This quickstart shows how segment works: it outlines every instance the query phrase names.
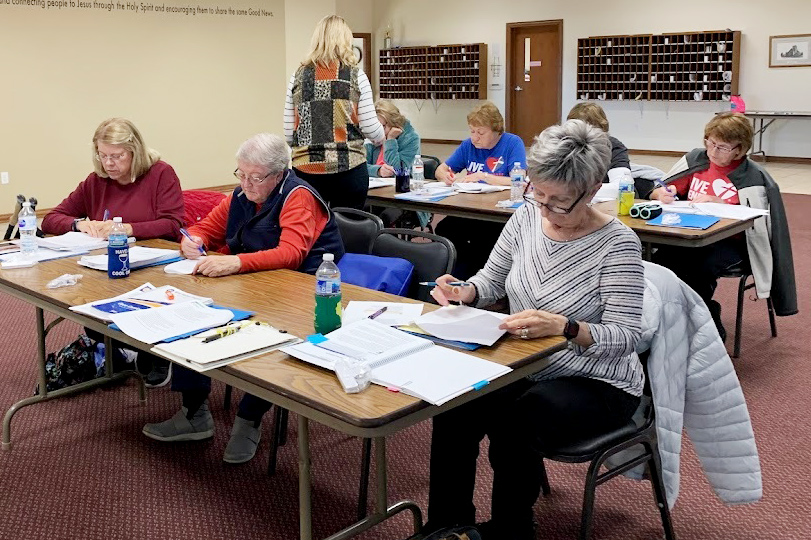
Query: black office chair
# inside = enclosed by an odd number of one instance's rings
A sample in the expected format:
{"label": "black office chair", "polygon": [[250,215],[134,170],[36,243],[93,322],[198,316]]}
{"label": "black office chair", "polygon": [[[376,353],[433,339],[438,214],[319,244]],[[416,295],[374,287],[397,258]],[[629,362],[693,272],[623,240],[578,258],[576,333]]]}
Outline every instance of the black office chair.
{"label": "black office chair", "polygon": [[[752,271],[747,261],[728,269],[721,277],[728,278],[737,278],[739,281],[738,288],[736,318],[734,344],[732,358],[739,358],[740,346],[742,331],[742,324],[745,292],[755,287],[754,279],[751,283],[746,284],[752,276]],[[771,298],[767,298],[766,302],[768,313],[771,332],[772,337],[777,337],[777,333],[775,317],[773,305]],[[757,300],[756,296],[752,299]]]}
{"label": "black office chair", "polygon": [[[456,262],[456,250],[452,242],[446,238],[441,236],[416,230],[392,228],[393,229],[382,229],[373,243],[372,254],[387,257],[399,257],[410,261],[414,266],[414,276],[407,297],[427,302],[433,302],[429,287],[420,286],[418,282],[432,281],[444,274],[451,272]],[[413,238],[425,239],[430,241],[412,242]]]}
{"label": "black office chair", "polygon": [[373,242],[379,231],[384,227],[382,219],[373,214],[352,208],[338,207],[332,209],[341,235],[346,253],[370,254]]}
{"label": "black office chair", "polygon": [[[640,355],[645,373],[645,387],[642,399],[632,421],[613,432],[564,447],[558,448],[553,452],[547,450],[543,454],[543,458],[561,462],[574,463],[590,462],[585,484],[579,540],[588,540],[592,526],[595,494],[597,486],[641,464],[645,464],[651,481],[656,502],[659,509],[666,540],[676,540],[665,492],[660,457],[658,451],[654,408],[647,373],[647,352]],[[630,454],[637,456],[628,459],[620,464],[612,464],[612,468],[604,472],[599,472],[602,466],[609,458],[622,451],[633,447],[640,447],[641,453]],[[548,477],[542,460],[542,489],[545,496],[551,493]]]}
{"label": "black office chair", "polygon": [[424,166],[424,176],[426,180],[436,180],[435,173],[441,162],[438,157],[427,155],[422,155],[421,158],[423,162]]}

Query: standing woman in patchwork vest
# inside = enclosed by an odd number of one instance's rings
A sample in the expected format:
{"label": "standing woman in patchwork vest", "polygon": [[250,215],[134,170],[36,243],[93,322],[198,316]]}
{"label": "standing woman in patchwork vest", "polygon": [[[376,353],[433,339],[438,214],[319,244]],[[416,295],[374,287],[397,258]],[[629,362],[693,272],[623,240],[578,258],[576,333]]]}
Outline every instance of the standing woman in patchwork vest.
{"label": "standing woman in patchwork vest", "polygon": [[368,78],[358,66],[358,61],[352,49],[353,33],[342,17],[332,15],[321,20],[316,27],[311,42],[311,50],[288,84],[285,108],[284,130],[286,139],[292,148],[292,164],[297,176],[311,184],[332,207],[363,208],[368,188],[368,175],[365,150],[363,145],[365,137],[378,146],[385,140],[384,130],[377,117]]}

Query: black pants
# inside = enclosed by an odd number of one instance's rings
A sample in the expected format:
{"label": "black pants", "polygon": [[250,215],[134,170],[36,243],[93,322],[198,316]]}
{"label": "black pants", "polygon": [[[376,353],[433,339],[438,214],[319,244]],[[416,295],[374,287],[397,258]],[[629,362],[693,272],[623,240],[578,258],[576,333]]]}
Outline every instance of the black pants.
{"label": "black pants", "polygon": [[670,269],[697,293],[709,305],[715,291],[718,279],[726,270],[748,259],[748,253],[744,238],[729,238],[704,247],[697,248],[672,246],[663,245],[658,247],[652,258],[654,262]]}
{"label": "black pants", "polygon": [[457,253],[457,261],[452,274],[458,279],[465,280],[472,276],[483,267],[504,227],[502,223],[489,222],[451,216],[443,219],[436,225],[436,234],[448,238],[455,246]]}
{"label": "black pants", "polygon": [[[147,351],[138,350],[139,364],[142,366],[168,366],[169,361],[159,357]],[[111,358],[113,358],[114,371],[119,371],[119,366],[123,366],[125,362],[123,356],[119,351],[120,348],[131,348],[118,340],[112,339],[112,354]],[[89,338],[98,343],[104,343],[104,335],[92,329],[85,327],[84,329],[85,333]],[[133,365],[132,369],[135,369]],[[126,369],[130,369],[128,366]]]}
{"label": "black pants", "polygon": [[347,207],[361,210],[364,208],[369,182],[367,165],[365,163],[345,172],[325,174],[315,174],[303,172],[295,169],[296,175],[310,184],[332,208],[341,207]]}
{"label": "black pants", "polygon": [[[182,392],[182,403],[187,409],[187,414],[190,419],[207,398],[211,390],[211,379],[206,375],[194,371],[177,364],[175,367],[171,385],[171,390]],[[257,428],[262,418],[270,409],[273,404],[249,393],[245,393],[239,405],[237,416],[255,423]]]}
{"label": "black pants", "polygon": [[489,460],[494,472],[492,491],[491,521],[506,534],[524,537],[532,530],[533,506],[540,492],[541,480],[541,456],[545,449],[552,449],[617,429],[629,421],[639,404],[639,399],[604,382],[582,377],[570,377],[537,382],[523,379],[499,391],[437,416],[433,419],[428,516],[430,529],[475,522],[475,508],[473,498],[479,443],[486,434],[490,439]]}

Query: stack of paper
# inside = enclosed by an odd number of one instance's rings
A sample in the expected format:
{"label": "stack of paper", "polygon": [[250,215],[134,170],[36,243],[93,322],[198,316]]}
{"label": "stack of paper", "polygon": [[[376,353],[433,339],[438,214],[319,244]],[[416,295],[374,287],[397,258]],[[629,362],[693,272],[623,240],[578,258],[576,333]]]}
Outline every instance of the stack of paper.
{"label": "stack of paper", "polygon": [[197,259],[184,259],[167,265],[164,269],[166,273],[170,274],[189,275],[193,274],[194,270],[199,262],[205,260],[206,256],[202,256]]}
{"label": "stack of paper", "polygon": [[129,336],[142,342],[152,344],[178,336],[212,328],[224,325],[233,318],[233,314],[230,310],[213,308],[198,302],[187,302],[158,308],[130,311],[111,315],[111,320],[123,332]]}
{"label": "stack of paper", "polygon": [[185,339],[157,345],[151,351],[167,358],[181,363],[185,366],[200,372],[212,369],[255,356],[301,340],[267,325],[252,324],[243,328],[238,332],[210,342],[203,342],[210,332],[206,332]]}
{"label": "stack of paper", "polygon": [[85,233],[72,231],[61,235],[42,238],[38,239],[39,246],[54,250],[59,250],[88,251],[107,247],[108,243],[106,239],[93,237]]}
{"label": "stack of paper", "polygon": [[369,177],[369,189],[380,188],[378,187],[395,186],[395,178],[391,178]]}
{"label": "stack of paper", "polygon": [[510,190],[512,186],[506,185],[495,185],[479,182],[455,182],[453,185],[454,190],[460,193],[490,193],[499,191]]}
{"label": "stack of paper", "polygon": [[106,321],[111,321],[113,314],[146,309],[187,302],[197,302],[207,305],[214,303],[212,299],[187,293],[175,287],[168,286],[156,287],[149,282],[139,287],[122,295],[85,304],[71,307],[72,311],[85,314]]}
{"label": "stack of paper", "polygon": [[457,351],[436,345],[431,341],[408,334],[366,318],[347,325],[325,336],[317,335],[308,337],[306,342],[281,349],[292,356],[327,369],[334,370],[336,360],[349,358],[367,365],[371,371],[371,382],[398,390],[436,405],[440,405],[468,391],[482,387],[492,380],[511,371],[509,367],[485,360]]}
{"label": "stack of paper", "polygon": [[495,312],[483,310],[467,306],[447,306],[425,314],[415,320],[419,327],[433,335],[443,339],[473,343],[490,346],[494,344],[506,331],[498,328],[502,321],[508,315]]}
{"label": "stack of paper", "polygon": [[[35,255],[35,259],[37,262],[41,262],[80,255],[87,253],[87,250],[65,250],[59,251],[46,248],[40,247]],[[20,257],[19,250],[14,251],[9,251],[0,255],[0,262],[6,262]]]}
{"label": "stack of paper", "polygon": [[661,204],[663,211],[668,212],[709,215],[721,218],[743,220],[768,215],[769,210],[758,209],[743,205],[719,203],[695,203],[688,201],[675,201],[668,204]]}
{"label": "stack of paper", "polygon": [[[140,246],[133,246],[129,248],[129,257],[130,269],[135,269],[180,260],[180,254],[178,250],[151,248]],[[108,258],[107,253],[102,255],[84,256],[78,261],[79,264],[93,269],[106,271]]]}

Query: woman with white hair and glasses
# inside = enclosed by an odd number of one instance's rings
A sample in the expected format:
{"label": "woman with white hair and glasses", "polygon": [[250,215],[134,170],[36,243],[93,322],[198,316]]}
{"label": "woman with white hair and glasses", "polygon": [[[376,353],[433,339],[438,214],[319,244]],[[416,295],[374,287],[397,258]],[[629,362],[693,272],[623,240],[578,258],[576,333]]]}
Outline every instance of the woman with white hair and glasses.
{"label": "woman with white hair and glasses", "polygon": [[[280,136],[262,133],[250,138],[241,145],[236,154],[237,167],[234,173],[241,184],[202,220],[188,229],[191,239],[183,238],[181,245],[182,254],[189,259],[199,259],[203,250],[217,251],[225,255],[208,257],[197,264],[194,273],[214,277],[240,273],[284,268],[315,274],[324,253],[333,253],[337,262],[345,252],[336,223],[328,206],[312,187],[287,168],[289,157],[286,144]],[[144,425],[143,433],[150,438],[165,442],[205,440],[214,436],[214,422],[208,407],[211,378],[177,365],[171,389],[182,392],[181,410],[164,422]],[[254,457],[259,442],[261,419],[270,408],[271,403],[246,393],[241,402],[223,458],[225,462],[234,464],[247,462]]]}
{"label": "woman with white hair and glasses", "polygon": [[633,232],[615,218],[591,208],[589,202],[600,187],[611,160],[611,144],[606,133],[579,120],[571,120],[562,125],[548,128],[536,138],[527,158],[531,192],[525,193],[526,204],[519,208],[506,225],[483,269],[468,280],[469,286],[451,286],[454,276],[441,276],[432,294],[443,305],[452,300],[482,308],[506,297],[512,314],[503,321],[502,328],[523,340],[563,334],[570,341],[567,349],[550,356],[548,365],[534,375],[434,418],[427,531],[475,522],[473,494],[479,443],[486,434],[490,440],[489,459],[494,472],[490,522],[481,525],[483,538],[534,539],[533,506],[541,490],[541,456],[545,450],[599,435],[627,424],[639,404],[644,382],[643,368],[633,350],[640,337],[644,279],[639,240]]}

